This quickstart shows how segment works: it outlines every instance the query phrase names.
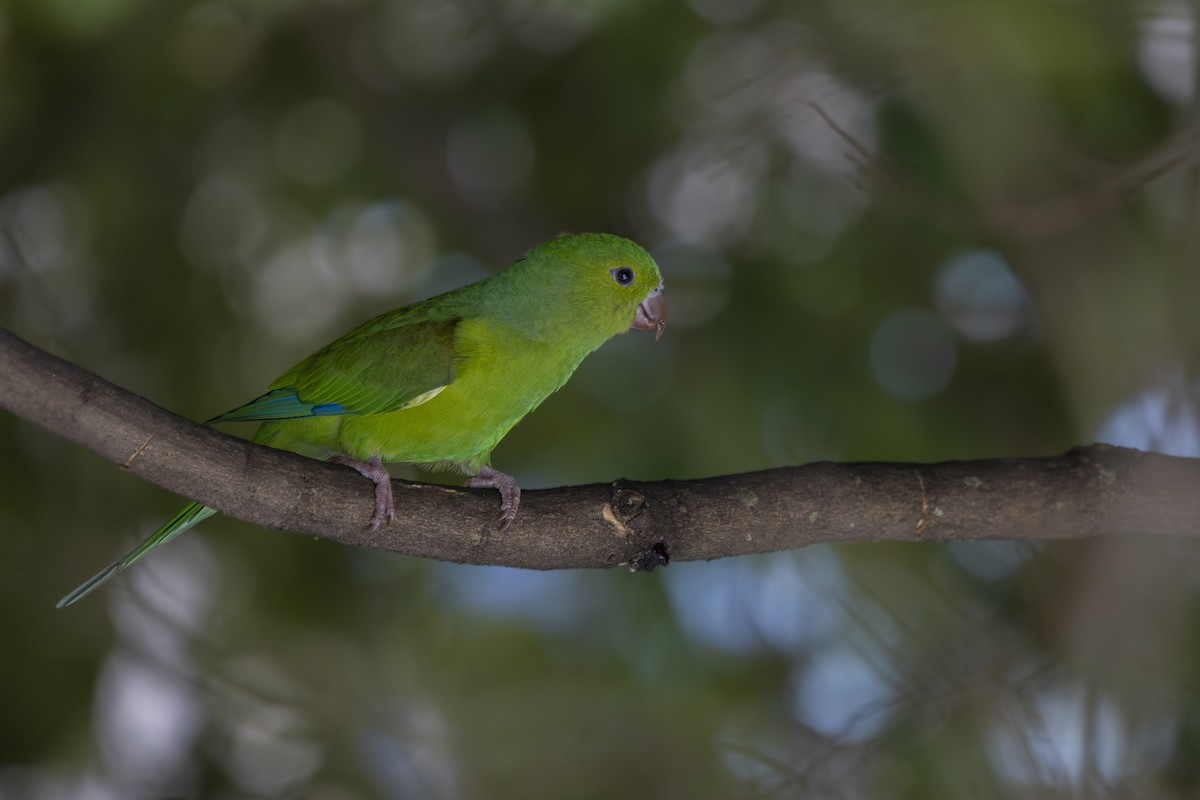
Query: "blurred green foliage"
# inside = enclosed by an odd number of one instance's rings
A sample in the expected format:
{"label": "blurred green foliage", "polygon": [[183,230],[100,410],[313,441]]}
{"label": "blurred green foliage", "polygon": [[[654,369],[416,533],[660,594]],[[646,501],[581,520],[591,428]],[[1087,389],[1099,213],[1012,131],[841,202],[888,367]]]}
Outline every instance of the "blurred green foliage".
{"label": "blurred green foliage", "polygon": [[[819,460],[922,460],[1046,454],[1095,439],[1200,456],[1196,126],[1197,8],[1190,3],[690,0],[686,3],[500,0],[289,1],[9,0],[0,6],[0,324],[131,390],[200,420],[246,400],[295,360],[373,314],[486,275],[561,230],[608,230],[642,241],[663,264],[673,320],[662,343],[631,335],[608,344],[497,449],[494,462],[528,487],[634,478],[688,478]],[[887,797],[1196,797],[1200,781],[1200,550],[1179,540],[905,546],[868,543],[704,564],[677,564],[657,573],[532,573],[417,562],[212,520],[75,609],[55,611],[55,600],[181,504],[45,431],[0,414],[0,535],[7,554],[0,567],[0,797]]]}

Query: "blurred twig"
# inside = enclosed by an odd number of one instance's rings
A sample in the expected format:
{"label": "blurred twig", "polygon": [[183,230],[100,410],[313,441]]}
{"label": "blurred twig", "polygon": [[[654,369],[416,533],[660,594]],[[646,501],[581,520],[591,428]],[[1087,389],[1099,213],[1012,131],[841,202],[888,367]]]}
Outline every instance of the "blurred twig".
{"label": "blurred twig", "polygon": [[1078,448],[1060,456],[925,464],[871,463],[824,463],[688,481],[618,482],[526,492],[516,525],[501,534],[493,529],[498,504],[495,492],[395,481],[398,520],[374,534],[363,531],[373,503],[372,486],[350,470],[252,444],[176,416],[0,329],[0,405],[100,454],[114,464],[156,484],[248,522],[328,538],[351,545],[452,561],[543,569],[661,564],[668,560],[695,560],[797,548],[821,542],[872,540],[928,541],[1073,538],[1109,534],[1200,535],[1200,461],[1101,445]]}
{"label": "blurred twig", "polygon": [[1087,184],[1058,196],[1020,202],[995,202],[981,212],[977,223],[982,232],[1003,240],[1011,239],[1032,242],[1051,238],[1106,218],[1152,182],[1167,175],[1196,158],[1200,136],[1200,123],[1194,123],[1139,159],[1107,162],[1098,168],[1099,173]]}
{"label": "blurred twig", "polygon": [[933,218],[952,221],[958,226],[981,235],[1005,241],[1037,242],[1055,237],[1107,218],[1146,186],[1188,164],[1194,164],[1200,151],[1200,118],[1193,120],[1141,157],[1122,159],[1089,158],[1090,173],[1078,186],[1047,197],[1019,199],[993,198],[974,210],[950,207],[908,177],[903,166],[886,154],[875,154],[835,120],[831,114],[815,101],[803,100],[852,151],[851,159],[868,179],[867,183],[882,193],[907,199]]}

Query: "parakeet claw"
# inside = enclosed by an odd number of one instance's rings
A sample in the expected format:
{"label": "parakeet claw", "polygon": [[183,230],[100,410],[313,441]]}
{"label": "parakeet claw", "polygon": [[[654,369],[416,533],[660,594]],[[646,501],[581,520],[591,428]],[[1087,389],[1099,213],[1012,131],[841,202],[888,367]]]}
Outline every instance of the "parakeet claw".
{"label": "parakeet claw", "polygon": [[512,524],[516,517],[520,501],[520,490],[515,478],[485,465],[476,476],[468,480],[467,485],[474,488],[495,488],[501,493],[501,514],[497,521],[499,531],[507,530]]}
{"label": "parakeet claw", "polygon": [[385,522],[389,523],[393,521],[395,516],[395,507],[390,474],[382,465],[381,457],[377,454],[373,456],[366,462],[346,456],[337,455],[330,458],[331,462],[341,464],[352,468],[375,484],[375,502],[372,517],[364,530],[375,531]]}

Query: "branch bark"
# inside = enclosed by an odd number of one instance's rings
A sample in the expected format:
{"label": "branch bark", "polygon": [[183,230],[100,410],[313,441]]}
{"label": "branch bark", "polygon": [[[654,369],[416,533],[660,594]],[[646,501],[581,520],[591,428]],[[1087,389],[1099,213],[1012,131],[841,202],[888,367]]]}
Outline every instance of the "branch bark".
{"label": "branch bark", "polygon": [[373,487],[351,470],[252,444],[182,418],[0,329],[0,406],[92,450],[115,465],[160,486],[253,524],[326,538],[354,546],[457,562],[543,569],[617,566],[648,570],[672,560],[696,560],[796,548],[822,542],[875,540],[926,541],[1075,538],[1109,534],[1200,536],[1200,461],[1102,445],[1077,448],[1059,456],[924,464],[882,463],[820,463],[689,481],[619,482],[525,492],[518,521],[503,534],[494,529],[498,505],[495,491],[394,481],[399,517],[374,534],[363,531],[373,505]]}

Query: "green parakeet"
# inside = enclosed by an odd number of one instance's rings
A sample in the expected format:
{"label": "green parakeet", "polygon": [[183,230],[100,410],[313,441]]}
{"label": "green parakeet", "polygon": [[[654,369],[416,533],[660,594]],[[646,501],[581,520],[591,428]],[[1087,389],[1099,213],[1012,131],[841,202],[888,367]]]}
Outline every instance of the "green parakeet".
{"label": "green parakeet", "polygon": [[[500,527],[506,528],[516,519],[521,493],[514,478],[490,467],[490,452],[518,421],[564,384],[583,359],[610,338],[631,328],[656,331],[660,337],[667,321],[662,279],[653,258],[634,242],[612,235],[591,233],[558,237],[534,248],[508,268],[492,277],[372,319],[290,368],[258,398],[208,422],[260,421],[254,442],[350,466],[375,484],[375,502],[368,528],[375,529],[395,516],[391,482],[383,462],[450,465],[470,476],[469,486],[498,488],[501,496]],[[147,554],[213,514],[215,510],[194,501],[135,548],[59,601],[59,608],[75,602]]]}

